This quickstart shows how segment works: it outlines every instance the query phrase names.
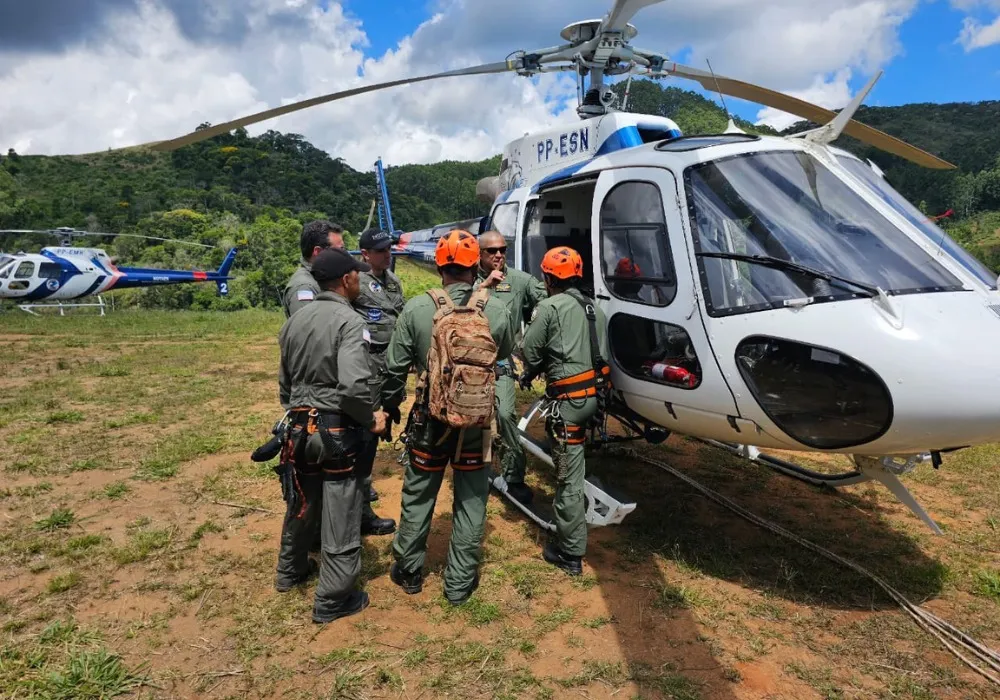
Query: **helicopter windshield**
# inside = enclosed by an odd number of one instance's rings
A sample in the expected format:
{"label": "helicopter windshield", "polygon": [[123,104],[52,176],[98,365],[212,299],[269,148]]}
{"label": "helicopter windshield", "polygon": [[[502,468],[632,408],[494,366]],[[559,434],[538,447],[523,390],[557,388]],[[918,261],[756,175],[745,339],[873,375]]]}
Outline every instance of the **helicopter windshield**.
{"label": "helicopter windshield", "polygon": [[[686,176],[697,253],[731,253],[743,256],[768,256],[859,282],[896,294],[963,290],[963,284],[815,158],[803,152],[768,152],[737,156],[690,167]],[[857,298],[857,289],[831,284],[826,280],[787,267],[759,265],[751,261],[699,256],[698,262],[706,290],[708,310],[711,315],[727,315],[783,307],[787,301],[806,299],[813,303]]]}
{"label": "helicopter windshield", "polygon": [[878,196],[927,236],[932,243],[952,257],[970,273],[981,281],[990,289],[997,289],[997,274],[992,272],[976,258],[959,245],[926,215],[922,213],[866,164],[852,157],[838,155],[837,159],[841,166],[863,182]]}
{"label": "helicopter windshield", "polygon": [[0,256],[0,279],[5,279],[9,276],[11,266],[12,268],[11,262],[15,259],[11,257],[3,255],[4,256]]}

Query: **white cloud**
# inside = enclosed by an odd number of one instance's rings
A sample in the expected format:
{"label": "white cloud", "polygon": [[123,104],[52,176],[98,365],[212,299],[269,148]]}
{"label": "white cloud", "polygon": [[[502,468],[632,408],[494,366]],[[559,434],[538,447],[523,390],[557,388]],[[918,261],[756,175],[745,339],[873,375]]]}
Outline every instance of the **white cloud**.
{"label": "white cloud", "polygon": [[964,18],[962,29],[955,42],[962,45],[967,53],[1000,43],[1000,14],[987,24],[983,24],[979,17],[973,17],[972,12],[981,16],[1000,12],[1000,0],[951,0],[951,6],[956,9],[970,14]]}
{"label": "white cloud", "polygon": [[[212,0],[200,18],[181,13],[177,0],[136,0],[138,15],[122,0],[103,18],[102,33],[53,52],[0,53],[0,150],[10,146],[27,153],[79,153],[167,138],[188,132],[203,121],[219,122],[285,103],[354,86],[504,59],[515,48],[531,49],[558,44],[560,28],[574,21],[603,16],[611,0],[507,0],[501,5],[473,0],[438,0],[435,15],[385,55],[365,58],[366,29],[331,2],[324,12],[311,0]],[[847,78],[883,66],[900,52],[898,28],[912,13],[918,0],[825,0],[823,12],[800,0],[670,0],[644,10],[634,20],[641,32],[634,45],[670,54],[690,50],[690,63],[702,67],[708,57],[717,72],[795,94],[828,107],[840,107],[850,99]],[[567,99],[575,107],[573,80],[550,75],[530,80],[511,75],[454,78],[398,88],[322,106],[250,127],[251,134],[271,128],[303,134],[312,143],[364,170],[381,154],[387,164],[479,159],[499,152],[505,142],[552,124],[576,119],[573,108],[554,115],[553,105]],[[765,109],[760,117],[774,124],[781,116]],[[696,83],[670,81],[681,87],[695,89]],[[240,29],[226,34],[231,24]]]}
{"label": "white cloud", "polygon": [[967,52],[987,47],[996,44],[1000,44],[1000,15],[990,25],[983,25],[973,18],[966,18],[958,40]]}

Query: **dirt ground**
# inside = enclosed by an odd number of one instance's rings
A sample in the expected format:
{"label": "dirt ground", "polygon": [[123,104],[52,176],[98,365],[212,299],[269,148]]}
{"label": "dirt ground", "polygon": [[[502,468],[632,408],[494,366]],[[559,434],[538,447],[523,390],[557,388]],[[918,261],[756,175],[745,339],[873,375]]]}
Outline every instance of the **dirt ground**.
{"label": "dirt ground", "polygon": [[[365,538],[362,580],[373,601],[363,614],[322,626],[310,622],[314,582],[282,595],[272,588],[283,505],[270,465],[255,465],[247,458],[276,418],[277,315],[249,312],[236,314],[122,314],[111,320],[0,318],[0,462],[5,472],[0,494],[0,693],[3,697],[294,698],[688,698],[756,700],[767,698],[991,698],[996,691],[906,618],[871,582],[748,524],[667,475],[615,454],[591,454],[587,470],[637,499],[638,509],[619,527],[591,529],[583,577],[574,580],[541,561],[542,532],[495,494],[491,495],[480,588],[468,604],[454,609],[442,599],[441,576],[450,528],[450,477],[443,486],[429,543],[428,576],[422,594],[406,596],[388,580],[392,536]],[[868,484],[829,494],[691,440],[674,436],[664,446],[640,448],[762,515],[875,571],[911,598],[995,649],[1000,648],[1000,459],[996,448],[976,448],[947,457],[941,471],[922,465],[905,481],[946,531],[938,538],[879,486]],[[402,476],[392,447],[383,443],[375,471],[378,514],[398,519]],[[545,513],[553,492],[552,476],[538,460],[529,460],[529,480]],[[794,455],[800,461],[830,469],[847,466],[840,457]]]}

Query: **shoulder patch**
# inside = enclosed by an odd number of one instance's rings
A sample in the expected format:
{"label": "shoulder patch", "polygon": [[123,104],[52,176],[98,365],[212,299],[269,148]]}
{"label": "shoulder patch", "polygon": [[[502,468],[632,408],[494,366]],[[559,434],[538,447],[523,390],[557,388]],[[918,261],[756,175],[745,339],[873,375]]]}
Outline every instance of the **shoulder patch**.
{"label": "shoulder patch", "polygon": [[371,337],[369,332],[366,327],[363,331],[362,336],[363,334],[363,340],[367,343],[371,344]]}
{"label": "shoulder patch", "polygon": [[377,322],[382,319],[383,313],[381,309],[377,308],[370,308],[367,312],[367,319],[371,322]]}
{"label": "shoulder patch", "polygon": [[315,299],[314,294],[312,290],[306,289],[299,289],[297,293],[296,297],[298,301],[310,301]]}
{"label": "shoulder patch", "polygon": [[536,318],[538,314],[539,310],[539,306],[536,305],[532,312],[530,316],[529,323],[533,322]]}
{"label": "shoulder patch", "polygon": [[373,279],[369,283],[369,288],[373,293],[377,293],[381,291],[382,287],[378,281]]}

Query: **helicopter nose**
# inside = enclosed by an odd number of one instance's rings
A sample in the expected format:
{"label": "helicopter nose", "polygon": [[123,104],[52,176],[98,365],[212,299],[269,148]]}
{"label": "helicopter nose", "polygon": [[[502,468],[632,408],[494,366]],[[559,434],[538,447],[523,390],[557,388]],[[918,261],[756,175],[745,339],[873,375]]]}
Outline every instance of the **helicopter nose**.
{"label": "helicopter nose", "polygon": [[902,296],[891,299],[897,315],[883,314],[870,299],[808,307],[789,333],[789,316],[773,315],[753,321],[754,332],[736,346],[737,368],[752,396],[739,394],[745,417],[764,422],[806,448],[869,455],[908,455],[1000,441],[1000,374],[997,370],[996,348],[1000,346],[1000,297],[994,309],[984,304],[983,297],[972,291]]}
{"label": "helicopter nose", "polygon": [[923,295],[896,301],[902,310],[903,328],[881,333],[885,341],[873,345],[871,353],[878,359],[871,364],[879,372],[891,395],[893,416],[891,427],[884,437],[868,446],[888,455],[947,449],[1000,441],[1000,374],[997,370],[996,350],[1000,345],[1000,305],[991,308],[982,303],[981,297],[970,292],[943,295]]}

